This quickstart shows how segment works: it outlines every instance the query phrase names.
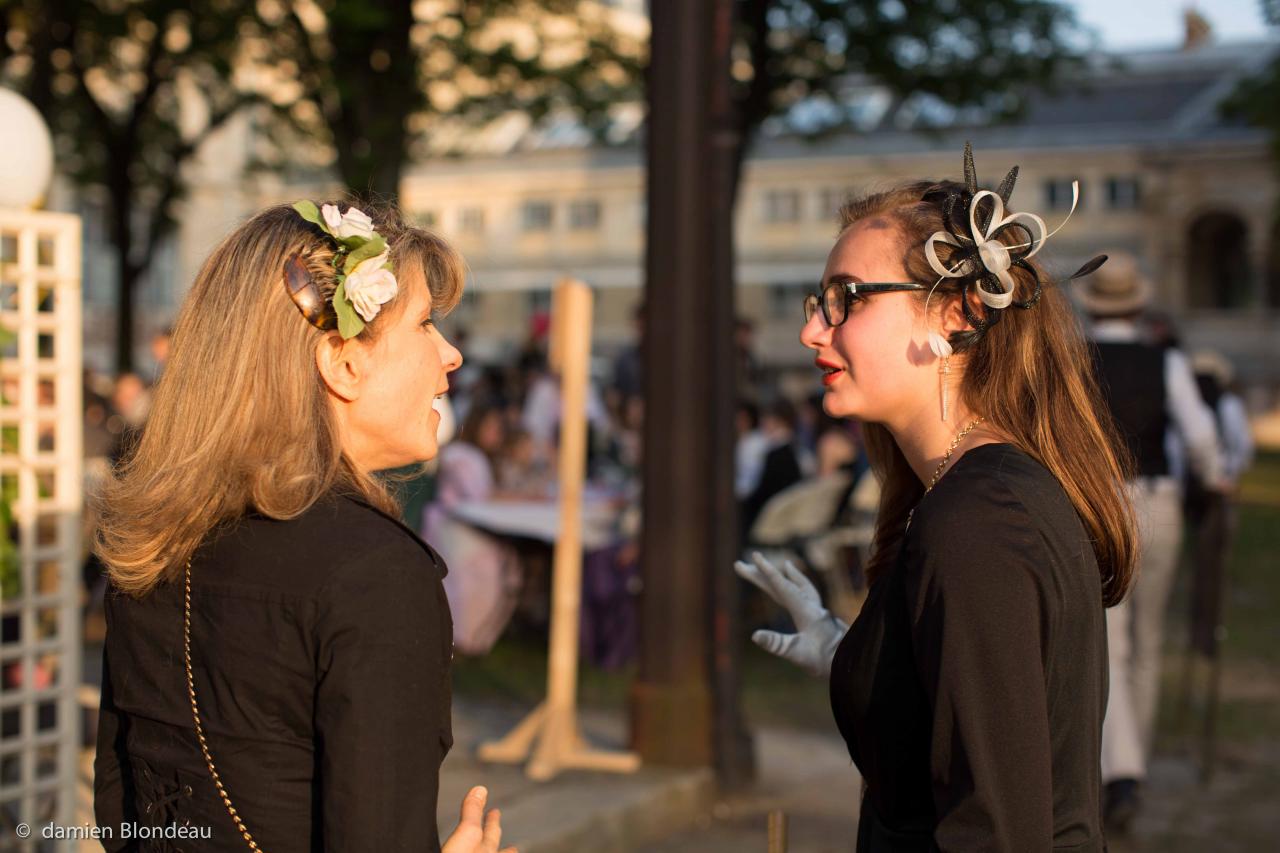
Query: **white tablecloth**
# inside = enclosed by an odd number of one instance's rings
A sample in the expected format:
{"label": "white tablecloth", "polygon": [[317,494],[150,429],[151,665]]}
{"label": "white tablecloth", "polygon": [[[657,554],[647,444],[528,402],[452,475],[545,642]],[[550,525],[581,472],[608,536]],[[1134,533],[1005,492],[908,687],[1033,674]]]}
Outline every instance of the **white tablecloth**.
{"label": "white tablecloth", "polygon": [[[517,536],[553,543],[560,537],[560,514],[558,502],[531,501],[475,501],[459,503],[451,509],[452,515],[462,521],[497,535]],[[610,502],[603,500],[586,500],[583,504],[582,541],[585,550],[594,550],[613,544],[616,540],[615,526],[618,512]]]}

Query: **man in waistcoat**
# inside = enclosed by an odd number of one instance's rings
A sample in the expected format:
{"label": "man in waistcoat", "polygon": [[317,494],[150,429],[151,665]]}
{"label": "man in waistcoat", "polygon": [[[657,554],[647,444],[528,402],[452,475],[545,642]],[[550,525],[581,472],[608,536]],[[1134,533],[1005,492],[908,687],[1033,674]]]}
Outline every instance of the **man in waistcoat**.
{"label": "man in waistcoat", "polygon": [[1135,470],[1129,488],[1139,528],[1140,549],[1137,579],[1127,599],[1107,612],[1110,677],[1109,700],[1103,728],[1102,775],[1105,786],[1104,815],[1109,831],[1123,833],[1139,809],[1141,784],[1145,777],[1158,702],[1164,620],[1183,534],[1180,485],[1171,472],[1165,441],[1170,429],[1177,432],[1191,466],[1202,481],[1220,489],[1223,466],[1212,413],[1204,403],[1185,355],[1176,348],[1161,347],[1142,339],[1137,322],[1153,291],[1132,254],[1112,251],[1106,264],[1096,273],[1080,282],[1077,300],[1091,319],[1097,375],[1115,422],[1135,461]]}

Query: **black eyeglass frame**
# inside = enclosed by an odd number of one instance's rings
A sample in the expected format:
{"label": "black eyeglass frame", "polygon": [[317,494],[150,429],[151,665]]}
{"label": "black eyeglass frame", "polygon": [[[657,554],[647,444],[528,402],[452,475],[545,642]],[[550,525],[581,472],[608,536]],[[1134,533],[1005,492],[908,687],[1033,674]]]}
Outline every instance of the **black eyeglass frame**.
{"label": "black eyeglass frame", "polygon": [[[849,315],[849,306],[852,296],[877,293],[924,290],[926,286],[916,282],[878,283],[870,283],[854,281],[833,282],[822,289],[820,293],[810,293],[805,296],[804,303],[805,322],[808,323],[819,307],[827,326],[832,327],[842,325]],[[843,318],[837,323],[833,323],[829,314],[825,296],[826,292],[835,287],[843,287],[845,296]]]}

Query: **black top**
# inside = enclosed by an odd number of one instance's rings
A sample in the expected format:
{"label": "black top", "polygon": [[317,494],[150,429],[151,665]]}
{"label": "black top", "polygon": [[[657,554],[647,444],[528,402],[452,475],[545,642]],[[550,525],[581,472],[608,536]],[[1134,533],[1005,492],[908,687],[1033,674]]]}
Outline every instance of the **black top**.
{"label": "black top", "polygon": [[918,506],[895,565],[872,585],[866,603],[835,654],[830,694],[837,724],[866,783],[859,828],[858,851],[1104,851],[1099,814],[1101,729],[1107,694],[1106,634],[1099,571],[1086,533],[1062,487],[1045,468],[1011,445],[991,444],[967,451]]}
{"label": "black top", "polygon": [[[441,581],[446,569],[440,557],[399,521],[356,499],[327,495],[297,518],[282,522],[251,513],[201,545],[192,561],[192,663],[202,722],[215,765],[235,808],[262,849],[269,851],[439,851],[436,818],[439,767],[451,744],[450,698],[451,620]],[[110,592],[106,608],[108,626],[95,774],[95,809],[98,825],[115,831],[107,850],[247,850],[213,784],[195,736],[183,657],[183,582],[162,584],[140,600]],[[156,826],[209,827],[210,839],[129,841],[120,838],[122,822]]]}
{"label": "black top", "polygon": [[1120,433],[1136,463],[1138,475],[1151,477],[1168,475],[1169,467],[1165,449],[1165,440],[1169,425],[1165,376],[1166,349],[1141,342],[1094,342],[1094,367],[1104,399],[1108,405]]}

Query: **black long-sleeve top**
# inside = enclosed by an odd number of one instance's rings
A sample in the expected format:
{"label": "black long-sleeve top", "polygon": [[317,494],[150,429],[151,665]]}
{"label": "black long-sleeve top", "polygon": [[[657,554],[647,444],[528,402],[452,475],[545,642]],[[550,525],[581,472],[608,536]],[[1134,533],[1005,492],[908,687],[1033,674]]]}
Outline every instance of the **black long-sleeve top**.
{"label": "black long-sleeve top", "polygon": [[1009,444],[990,444],[966,452],[917,507],[894,566],[872,585],[867,601],[836,652],[830,683],[835,720],[866,783],[859,826],[858,853],[878,851],[1104,851],[1099,812],[1101,729],[1107,694],[1106,634],[1099,571],[1087,534],[1060,484],[1043,466]]}
{"label": "black long-sleeve top", "polygon": [[[214,761],[233,804],[261,848],[268,851],[439,851],[436,818],[439,767],[451,744],[450,703],[451,620],[441,581],[446,569],[440,557],[399,521],[357,499],[328,494],[297,518],[281,522],[251,513],[203,543],[192,560],[192,663],[202,722]],[[160,585],[140,600],[109,592],[103,686],[95,774],[95,810],[98,826],[115,830],[107,850],[247,850],[211,779],[194,733],[183,658],[183,583]],[[211,838],[130,840],[121,838],[122,822],[156,827],[174,824],[195,831],[207,826]]]}

